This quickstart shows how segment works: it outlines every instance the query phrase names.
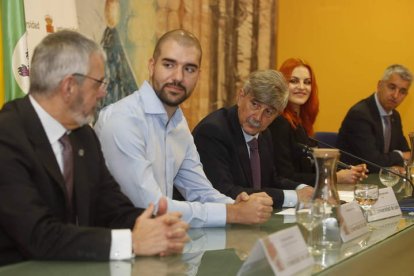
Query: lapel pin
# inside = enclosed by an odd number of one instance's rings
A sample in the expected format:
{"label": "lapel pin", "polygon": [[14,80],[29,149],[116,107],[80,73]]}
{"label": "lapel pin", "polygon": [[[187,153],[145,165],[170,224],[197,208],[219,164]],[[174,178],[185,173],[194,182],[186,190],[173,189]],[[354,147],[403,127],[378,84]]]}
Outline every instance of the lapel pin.
{"label": "lapel pin", "polygon": [[80,157],[84,156],[84,150],[83,149],[79,149],[78,154]]}

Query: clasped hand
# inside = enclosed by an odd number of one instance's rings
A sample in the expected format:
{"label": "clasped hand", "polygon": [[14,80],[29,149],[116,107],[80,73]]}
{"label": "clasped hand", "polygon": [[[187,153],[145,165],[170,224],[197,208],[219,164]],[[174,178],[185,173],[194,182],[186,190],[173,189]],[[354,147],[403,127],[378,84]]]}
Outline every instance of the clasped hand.
{"label": "clasped hand", "polygon": [[256,193],[249,195],[245,192],[241,192],[237,197],[234,204],[230,205],[227,205],[227,215],[229,223],[254,224],[258,224],[266,222],[271,216],[273,209],[273,201],[271,197],[264,192]]}
{"label": "clasped hand", "polygon": [[164,256],[182,252],[185,244],[189,239],[187,232],[189,227],[188,224],[181,220],[181,213],[175,212],[167,213],[167,202],[165,198],[161,198],[158,205],[158,212],[155,218],[151,217],[154,211],[154,205],[152,204],[137,218],[132,233],[133,250],[136,255],[145,255],[143,256],[157,255]]}

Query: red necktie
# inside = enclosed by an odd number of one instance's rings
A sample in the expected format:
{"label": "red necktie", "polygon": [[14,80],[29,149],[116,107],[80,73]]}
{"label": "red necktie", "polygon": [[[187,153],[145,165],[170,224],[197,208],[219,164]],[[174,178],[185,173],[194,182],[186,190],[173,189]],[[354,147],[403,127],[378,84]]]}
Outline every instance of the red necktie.
{"label": "red necktie", "polygon": [[256,138],[253,138],[252,140],[247,143],[249,147],[250,151],[250,164],[252,172],[253,184],[253,188],[256,189],[260,189],[261,187],[261,173],[260,158],[258,148],[258,142]]}

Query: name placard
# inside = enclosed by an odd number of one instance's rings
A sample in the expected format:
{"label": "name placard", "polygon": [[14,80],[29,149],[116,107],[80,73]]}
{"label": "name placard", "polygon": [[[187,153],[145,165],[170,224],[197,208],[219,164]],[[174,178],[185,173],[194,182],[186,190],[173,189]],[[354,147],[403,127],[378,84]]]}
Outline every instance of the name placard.
{"label": "name placard", "polygon": [[369,222],[378,220],[394,216],[401,215],[402,213],[394,192],[390,186],[386,188],[379,189],[379,197],[377,202],[371,207],[371,212],[368,216],[368,220]]}
{"label": "name placard", "polygon": [[309,253],[305,242],[297,225],[274,233],[257,241],[249,255],[249,256],[240,269],[237,275],[243,275],[259,262],[265,258],[270,265],[275,275],[280,275],[282,276],[294,274],[307,268],[313,266],[314,262],[313,258]]}
{"label": "name placard", "polygon": [[366,221],[360,208],[356,201],[352,201],[352,202],[344,204],[340,206],[340,213],[342,217],[341,232],[341,237],[344,243],[364,234],[370,231],[367,225]]}

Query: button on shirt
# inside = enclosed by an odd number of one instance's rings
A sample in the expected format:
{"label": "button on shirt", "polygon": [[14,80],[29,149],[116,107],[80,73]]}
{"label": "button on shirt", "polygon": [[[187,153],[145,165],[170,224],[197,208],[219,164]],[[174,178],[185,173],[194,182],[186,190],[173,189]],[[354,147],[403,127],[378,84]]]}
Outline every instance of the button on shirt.
{"label": "button on shirt", "polygon": [[[59,142],[59,138],[67,131],[60,123],[46,112],[36,101],[30,94],[29,96],[30,101],[33,106],[35,111],[39,117],[39,118],[48,138],[60,169],[63,175],[63,153],[62,155],[63,148],[62,144]],[[111,246],[109,259],[113,260],[117,260],[132,258],[132,242],[131,231],[128,229],[120,229],[116,230],[111,230]]]}
{"label": "button on shirt", "polygon": [[[166,196],[168,201],[168,211],[180,211],[183,215],[183,219],[193,227],[224,226],[226,222],[226,203],[234,203],[233,200],[214,189],[205,175],[188,125],[180,108],[177,109],[173,116],[169,119],[164,107],[149,83],[145,81],[138,91],[101,111],[95,129],[101,141],[102,147],[109,170],[121,186],[122,190],[137,207],[145,208],[151,203],[157,204],[162,196]],[[187,201],[180,201],[172,200],[173,186],[177,188]]]}

